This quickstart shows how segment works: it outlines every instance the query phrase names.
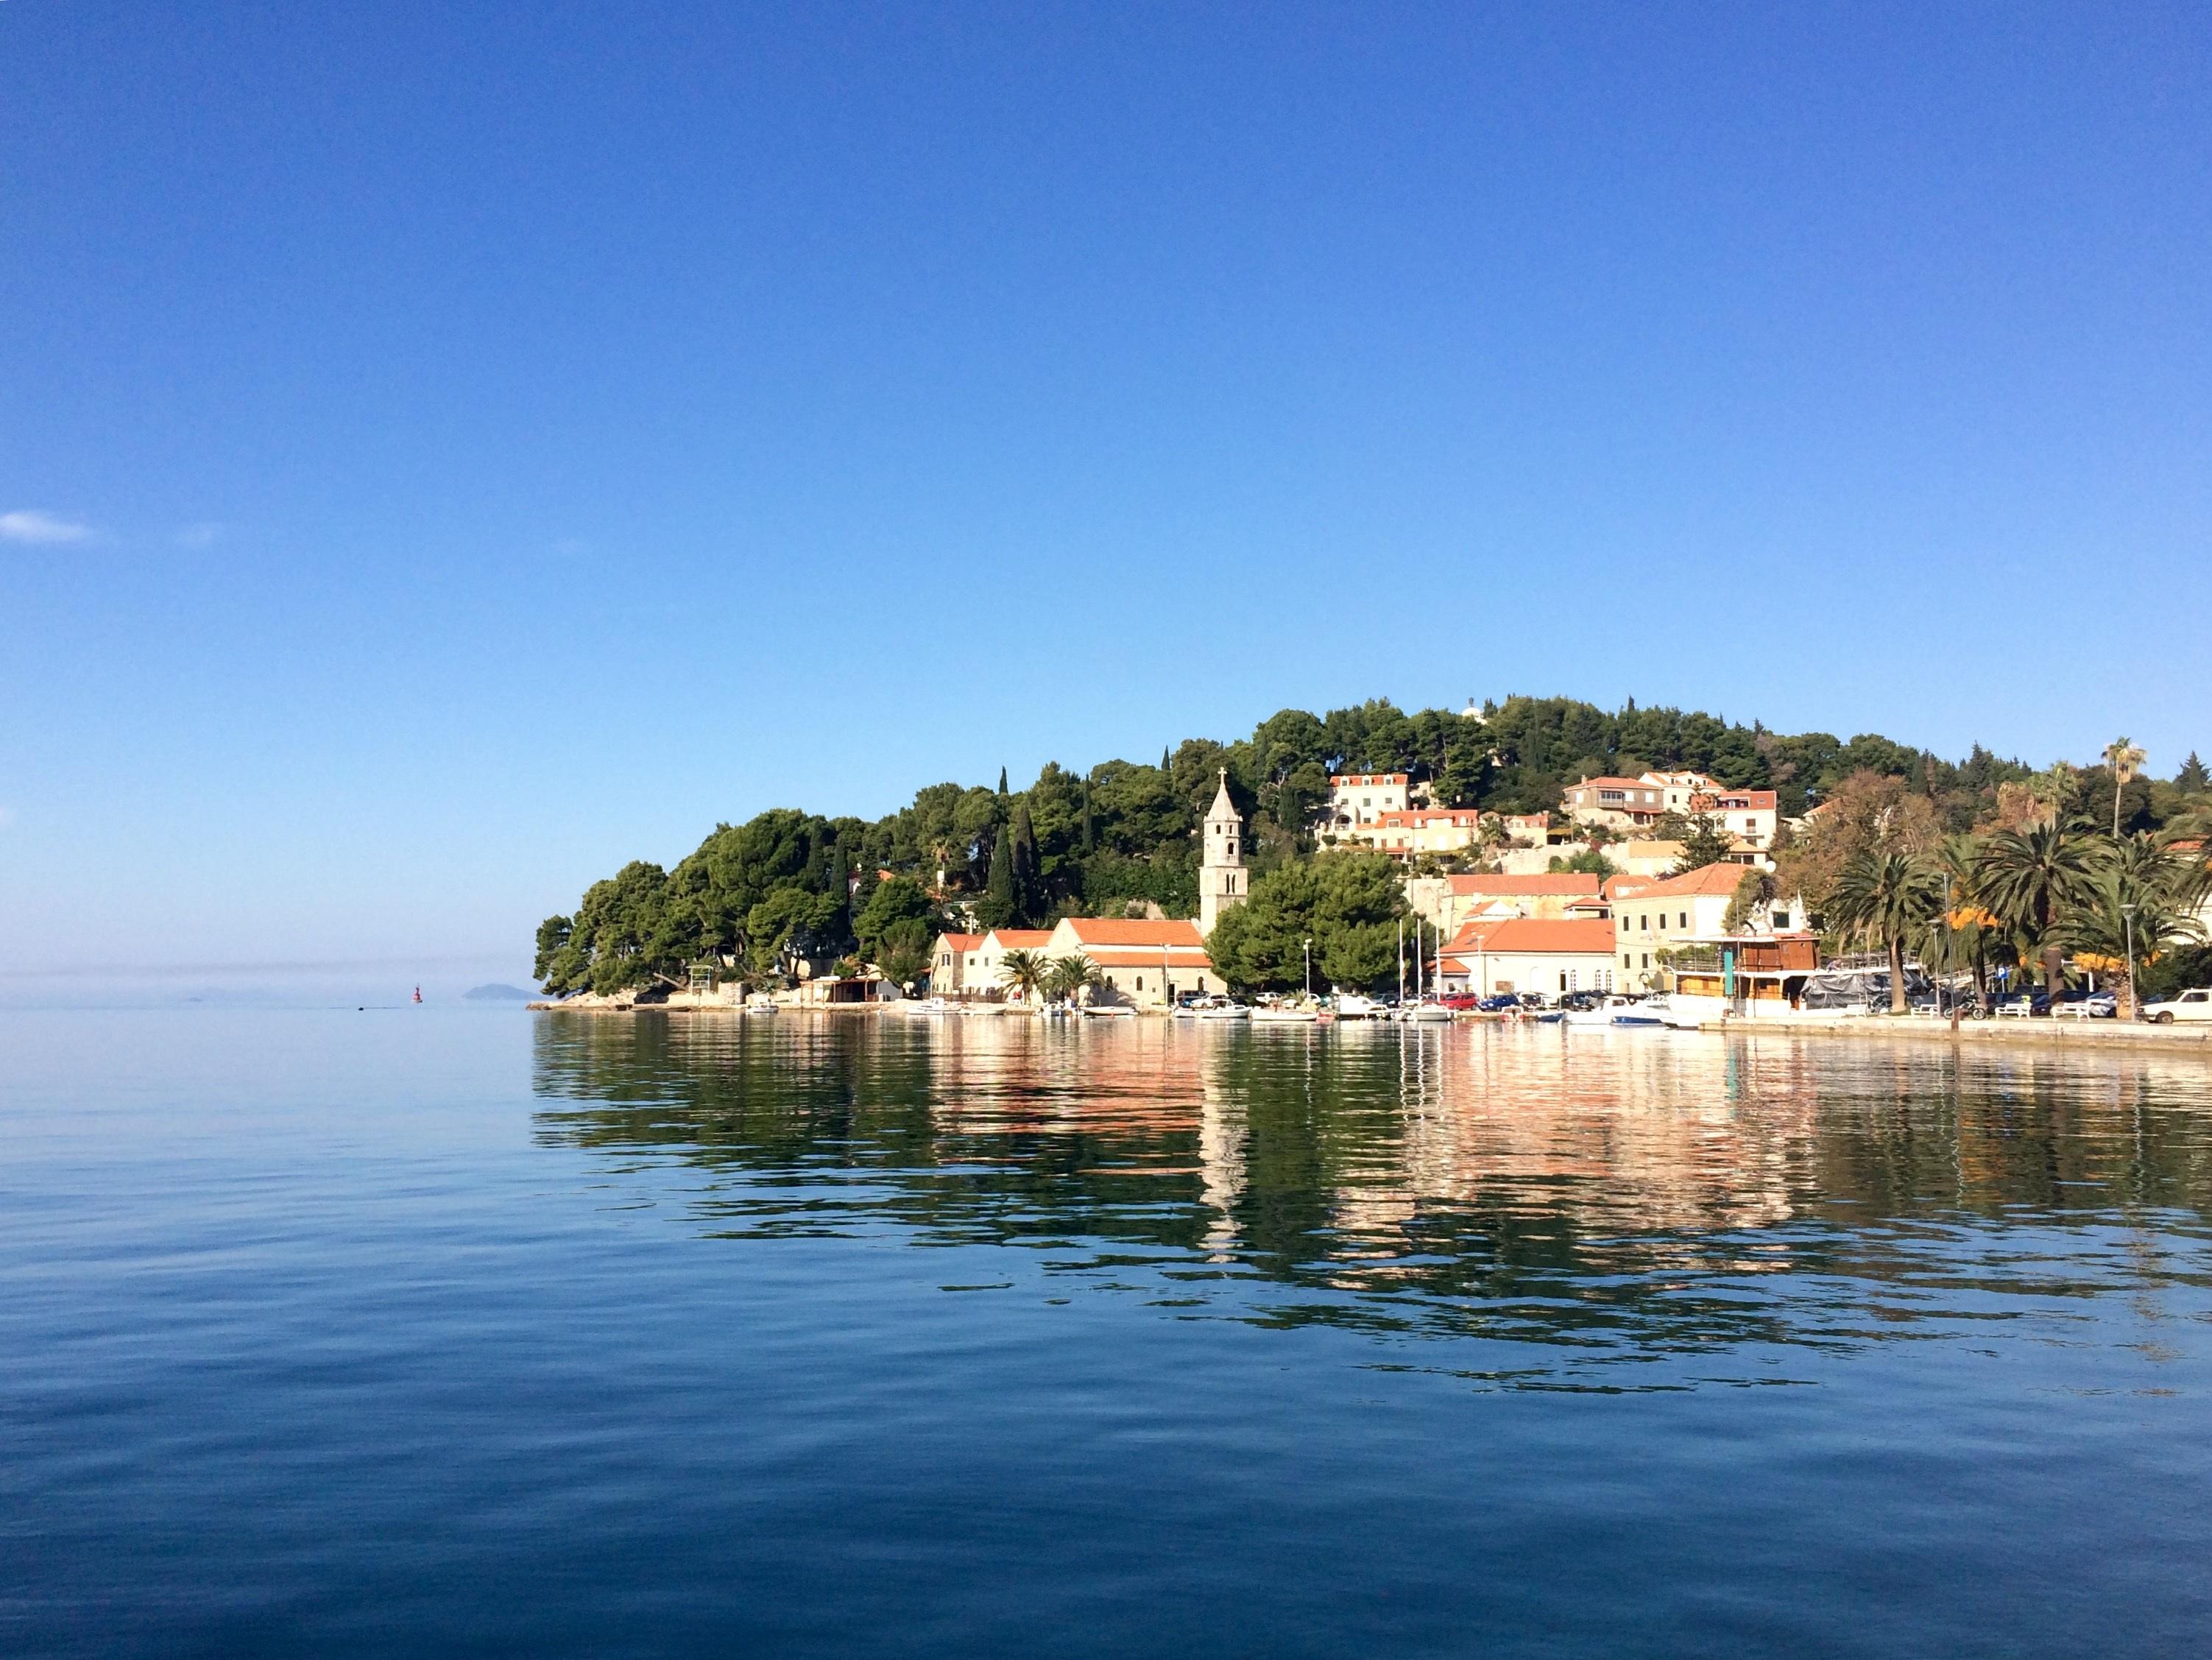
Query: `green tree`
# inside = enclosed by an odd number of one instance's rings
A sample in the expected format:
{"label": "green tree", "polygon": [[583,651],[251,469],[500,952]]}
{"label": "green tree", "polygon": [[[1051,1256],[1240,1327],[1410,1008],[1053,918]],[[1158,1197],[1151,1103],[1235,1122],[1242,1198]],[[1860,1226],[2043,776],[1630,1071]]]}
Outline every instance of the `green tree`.
{"label": "green tree", "polygon": [[1723,933],[1734,933],[1746,930],[1747,926],[1756,921],[1761,912],[1771,905],[1778,897],[1773,873],[1757,867],[1747,867],[1740,879],[1723,916],[1722,926]]}
{"label": "green tree", "polygon": [[2070,911],[2093,901],[2099,863],[2090,838],[2054,822],[1997,830],[1984,840],[1974,867],[1975,883],[1982,904],[2022,939],[2028,948],[2041,950],[2046,989],[2054,998],[2064,989],[2064,942],[2058,927]]}
{"label": "green tree", "polygon": [[2197,794],[2212,790],[2212,771],[2209,771],[2196,752],[2192,749],[2172,781],[2185,794]]}
{"label": "green tree", "polygon": [[920,924],[925,936],[933,932],[939,917],[926,888],[912,877],[896,876],[877,882],[853,926],[860,956],[879,963],[889,930],[909,921]]}
{"label": "green tree", "polygon": [[975,906],[977,919],[988,928],[1015,926],[1020,915],[1015,880],[1011,835],[1002,833],[996,837],[991,853],[984,897]]}
{"label": "green tree", "polygon": [[1016,801],[1009,831],[1012,894],[1017,919],[1025,925],[1033,921],[1044,909],[1039,851],[1026,799]]}
{"label": "green tree", "polygon": [[1248,902],[1223,914],[1208,941],[1209,955],[1225,982],[1238,991],[1297,988],[1304,984],[1306,940],[1312,940],[1314,967],[1329,982],[1346,990],[1380,987],[1395,974],[1398,923],[1407,914],[1400,868],[1388,855],[1367,853],[1337,853],[1282,865],[1254,879]]}
{"label": "green tree", "polygon": [[1855,856],[1842,870],[1828,903],[1831,923],[1843,932],[1886,949],[1888,957],[1891,1013],[1902,1014],[1907,1011],[1904,961],[1905,940],[1941,907],[1939,878],[1920,860],[1900,852],[1876,853],[1870,850]]}
{"label": "green tree", "polygon": [[1681,843],[1683,851],[1669,873],[1676,876],[1723,861],[1733,850],[1733,839],[1716,816],[1703,812],[1689,818]]}
{"label": "green tree", "polygon": [[887,980],[904,989],[912,988],[929,970],[933,929],[925,919],[910,917],[890,922],[878,935],[872,960]]}

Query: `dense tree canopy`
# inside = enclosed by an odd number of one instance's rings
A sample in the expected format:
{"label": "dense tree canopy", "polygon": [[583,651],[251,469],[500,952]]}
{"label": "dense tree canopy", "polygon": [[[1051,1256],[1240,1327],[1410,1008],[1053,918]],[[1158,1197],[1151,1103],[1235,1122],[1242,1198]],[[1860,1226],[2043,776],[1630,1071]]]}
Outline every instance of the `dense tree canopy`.
{"label": "dense tree canopy", "polygon": [[[1693,768],[1735,787],[1772,787],[1785,818],[1833,800],[1843,808],[1783,860],[1815,904],[1853,855],[1875,842],[1922,853],[1948,834],[2005,823],[2085,818],[2129,834],[2154,830],[2212,803],[2204,769],[2193,759],[2174,780],[2115,779],[2108,766],[2034,769],[1978,748],[1955,763],[1875,734],[1785,736],[1704,713],[1629,705],[1613,713],[1573,699],[1513,696],[1468,717],[1441,708],[1407,713],[1381,699],[1318,714],[1284,708],[1234,742],[1192,738],[1165,747],[1158,765],[1109,759],[1079,773],[1048,763],[1026,790],[940,782],[918,790],[910,805],[873,822],[779,808],[717,830],[671,870],[638,861],[587,890],[573,915],[548,918],[538,934],[537,974],[550,991],[619,990],[683,981],[694,963],[763,978],[854,952],[878,955],[894,927],[903,946],[966,906],[981,922],[1046,925],[1066,915],[1116,915],[1146,906],[1178,917],[1196,913],[1200,829],[1222,769],[1241,815],[1255,900],[1269,872],[1304,864],[1316,851],[1310,828],[1333,771],[1407,770],[1437,806],[1522,814],[1557,808],[1562,789],[1583,775]],[[1357,982],[1375,936],[1345,933],[1340,982]],[[896,899],[878,898],[886,875],[902,881]],[[1265,982],[1285,984],[1278,956]]]}

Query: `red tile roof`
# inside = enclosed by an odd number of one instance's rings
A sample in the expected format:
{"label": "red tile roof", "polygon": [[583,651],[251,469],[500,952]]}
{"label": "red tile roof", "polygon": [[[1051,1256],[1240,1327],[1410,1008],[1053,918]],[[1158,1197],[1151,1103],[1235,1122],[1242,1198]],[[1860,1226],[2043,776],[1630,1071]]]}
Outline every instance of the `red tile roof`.
{"label": "red tile roof", "polygon": [[[1085,952],[1089,960],[1101,968],[1161,968],[1164,959],[1158,951],[1092,949]],[[1201,952],[1197,954],[1183,953],[1173,956],[1165,964],[1170,970],[1211,968],[1210,958]]]}
{"label": "red tile roof", "polygon": [[969,950],[979,945],[985,936],[981,933],[969,933],[948,932],[942,936],[942,939],[954,949],[961,951]]}
{"label": "red tile roof", "polygon": [[1456,896],[1596,896],[1600,891],[1600,879],[1594,874],[1581,873],[1548,873],[1522,875],[1456,874],[1447,878],[1450,892]]}
{"label": "red tile roof", "polygon": [[1203,942],[1194,922],[1186,920],[1151,921],[1146,919],[1071,918],[1065,922],[1085,946],[1109,946],[1201,947]]}
{"label": "red tile roof", "polygon": [[990,931],[1004,949],[1036,949],[1047,944],[1052,937],[1052,930],[1000,928]]}
{"label": "red tile roof", "polygon": [[1642,891],[1659,879],[1627,873],[1617,873],[1606,879],[1601,890],[1602,896],[1609,901]]}
{"label": "red tile roof", "polygon": [[1638,899],[1685,896],[1733,895],[1750,866],[1725,862],[1707,866],[1683,874],[1662,879],[1634,891],[1633,897]]}
{"label": "red tile roof", "polygon": [[1617,937],[1613,921],[1603,919],[1568,919],[1514,918],[1491,923],[1470,924],[1447,947],[1447,953],[1463,957],[1478,950],[1493,953],[1612,955]]}

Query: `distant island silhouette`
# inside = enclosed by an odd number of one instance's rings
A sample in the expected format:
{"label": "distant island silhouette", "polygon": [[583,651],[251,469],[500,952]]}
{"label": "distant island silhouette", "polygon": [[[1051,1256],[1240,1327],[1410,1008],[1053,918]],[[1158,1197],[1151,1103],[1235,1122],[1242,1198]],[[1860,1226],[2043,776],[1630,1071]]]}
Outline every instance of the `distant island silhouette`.
{"label": "distant island silhouette", "polygon": [[476,987],[465,994],[465,999],[471,1000],[529,1001],[536,996],[535,993],[503,983],[489,983]]}

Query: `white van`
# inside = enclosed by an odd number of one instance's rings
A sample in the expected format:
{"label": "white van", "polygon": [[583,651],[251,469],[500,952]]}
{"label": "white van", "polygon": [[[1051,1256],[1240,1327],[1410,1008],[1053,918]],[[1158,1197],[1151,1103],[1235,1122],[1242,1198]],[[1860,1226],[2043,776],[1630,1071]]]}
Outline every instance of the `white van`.
{"label": "white van", "polygon": [[2177,1021],[2212,1021],[2212,989],[2200,988],[2184,991],[2172,999],[2149,1003],[2142,1010],[2143,1018],[2160,1024],[2172,1024]]}

